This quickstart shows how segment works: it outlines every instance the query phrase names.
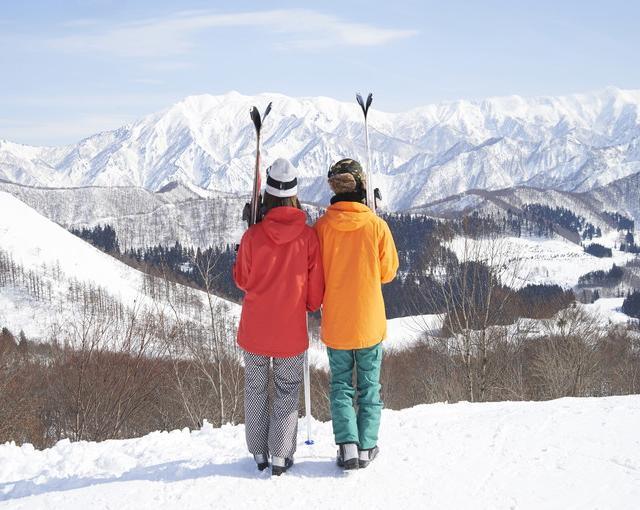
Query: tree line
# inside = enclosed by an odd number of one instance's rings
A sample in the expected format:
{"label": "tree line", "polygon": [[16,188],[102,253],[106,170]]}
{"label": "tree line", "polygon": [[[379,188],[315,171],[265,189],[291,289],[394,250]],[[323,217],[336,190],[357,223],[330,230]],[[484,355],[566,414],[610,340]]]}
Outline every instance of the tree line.
{"label": "tree line", "polygon": [[[493,219],[473,215],[457,221],[442,221],[420,215],[400,214],[384,214],[396,241],[400,262],[398,278],[383,287],[387,317],[393,318],[411,315],[441,313],[444,309],[438,300],[426,299],[424,295],[432,295],[439,285],[434,277],[425,272],[424,267],[438,265],[448,265],[448,271],[459,270],[457,256],[446,247],[446,242],[460,235],[480,238],[500,231]],[[207,260],[213,271],[208,276],[211,291],[215,294],[237,303],[241,302],[243,294],[234,284],[232,276],[232,267],[235,260],[235,248],[230,245],[209,247],[205,249],[188,247],[177,242],[171,246],[159,245],[110,253],[128,264],[149,274],[204,290],[204,275],[198,270]],[[502,289],[514,295],[513,304],[504,313],[505,320],[513,321],[516,317],[527,316],[532,304],[543,302],[549,303],[546,315],[554,313],[573,299],[573,295],[554,285],[534,285],[518,290]],[[118,246],[111,233],[113,229],[107,225],[94,232],[88,229],[78,232],[81,237],[95,240],[106,239],[107,245],[96,244],[106,251],[106,246]]]}
{"label": "tree line", "polygon": [[[31,443],[38,448],[49,447],[61,439],[98,441],[107,439],[135,437],[157,430],[200,428],[205,419],[215,425],[243,422],[243,372],[238,353],[229,348],[216,355],[208,328],[184,328],[176,323],[170,326],[164,319],[144,314],[129,316],[126,326],[117,328],[89,315],[81,316],[73,331],[69,328],[50,343],[33,343],[21,334],[18,339],[6,328],[0,328],[0,442]],[[538,330],[497,326],[473,332],[466,342],[464,333],[450,336],[426,332],[423,340],[407,350],[386,352],[381,377],[383,399],[387,408],[400,409],[426,403],[467,401],[540,400],[567,396],[584,397],[636,394],[640,392],[640,345],[637,332],[631,326],[603,327],[576,307],[569,307],[553,319],[537,324]],[[321,420],[330,420],[328,376],[324,370],[311,368],[313,416]],[[223,327],[217,334],[230,335]]]}

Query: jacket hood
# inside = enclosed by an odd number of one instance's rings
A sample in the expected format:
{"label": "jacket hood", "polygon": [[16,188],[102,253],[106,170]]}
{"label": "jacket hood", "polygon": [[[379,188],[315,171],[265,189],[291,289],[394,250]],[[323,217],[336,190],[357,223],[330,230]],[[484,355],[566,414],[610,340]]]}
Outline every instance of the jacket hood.
{"label": "jacket hood", "polygon": [[276,207],[270,210],[263,219],[260,224],[269,238],[276,244],[285,244],[299,237],[302,233],[306,224],[306,216],[303,211],[294,207],[289,207],[283,206],[281,207]]}
{"label": "jacket hood", "polygon": [[375,216],[371,209],[365,205],[357,202],[341,201],[333,204],[326,210],[326,218],[331,227],[340,231],[353,231],[361,228],[370,222],[375,220]]}

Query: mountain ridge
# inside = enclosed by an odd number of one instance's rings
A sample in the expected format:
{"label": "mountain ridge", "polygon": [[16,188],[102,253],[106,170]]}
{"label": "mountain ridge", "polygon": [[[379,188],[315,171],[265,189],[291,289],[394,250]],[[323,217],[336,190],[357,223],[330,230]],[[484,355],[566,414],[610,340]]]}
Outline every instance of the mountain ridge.
{"label": "mountain ridge", "polygon": [[[370,122],[373,167],[377,185],[382,189],[389,210],[405,209],[474,188],[495,189],[523,184],[576,192],[587,191],[640,171],[640,91],[611,88],[584,94],[525,98],[518,96],[444,102],[394,114],[373,110]],[[292,98],[278,93],[264,93],[252,97],[233,92],[216,96],[206,94],[189,96],[171,106],[112,131],[105,131],[64,147],[37,147],[0,141],[0,178],[24,184],[44,186],[120,185],[139,186],[155,191],[175,180],[211,190],[246,193],[252,178],[255,137],[247,112],[253,103],[262,108],[271,100],[275,106],[265,125],[263,159],[266,163],[278,157],[289,157],[300,172],[300,196],[311,203],[326,200],[329,193],[323,178],[327,168],[338,158],[349,156],[364,160],[363,129],[358,105],[324,97]]]}

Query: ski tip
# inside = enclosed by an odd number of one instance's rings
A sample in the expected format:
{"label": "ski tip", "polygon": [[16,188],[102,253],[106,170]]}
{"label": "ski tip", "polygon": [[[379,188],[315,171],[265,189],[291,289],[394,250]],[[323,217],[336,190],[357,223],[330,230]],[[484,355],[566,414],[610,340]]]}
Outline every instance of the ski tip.
{"label": "ski tip", "polygon": [[267,107],[262,117],[262,121],[264,121],[264,120],[270,112],[272,108],[272,102],[270,102]]}
{"label": "ski tip", "polygon": [[314,443],[314,441],[310,439],[309,439],[305,441],[305,444],[308,445],[313,445]]}
{"label": "ski tip", "polygon": [[361,94],[360,93],[356,93],[356,99],[362,110],[365,116],[366,117],[373,98],[372,93],[369,93],[365,102]]}
{"label": "ski tip", "polygon": [[253,106],[250,111],[250,116],[253,122],[255,128],[257,132],[259,132],[261,128],[261,123],[262,125],[260,114],[258,110],[255,106]]}

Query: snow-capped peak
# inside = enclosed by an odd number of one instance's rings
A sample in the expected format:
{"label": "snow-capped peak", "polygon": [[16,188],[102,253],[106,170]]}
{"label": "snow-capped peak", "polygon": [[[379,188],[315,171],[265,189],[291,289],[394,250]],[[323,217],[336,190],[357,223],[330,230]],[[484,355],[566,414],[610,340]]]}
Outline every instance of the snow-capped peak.
{"label": "snow-capped peak", "polygon": [[[371,144],[376,185],[382,188],[386,206],[394,210],[414,206],[473,188],[495,188],[524,184],[581,192],[640,171],[640,127],[639,123],[640,91],[610,88],[583,94],[526,98],[517,96],[443,102],[400,113],[384,113],[373,107],[370,116]],[[263,110],[270,101],[274,107],[263,128],[263,163],[279,157],[289,158],[299,170],[301,197],[311,201],[326,200],[328,191],[323,178],[330,164],[341,157],[353,157],[365,161],[362,115],[357,104],[324,97],[294,98],[272,92],[251,96],[232,91],[222,95],[192,95],[165,109],[116,130],[97,134],[72,145],[56,148],[36,147],[0,142],[0,178],[24,184],[57,186],[88,185],[138,185],[154,191],[172,181],[188,182],[200,188],[245,194],[250,187],[255,149],[255,134],[248,115],[251,105]]]}

